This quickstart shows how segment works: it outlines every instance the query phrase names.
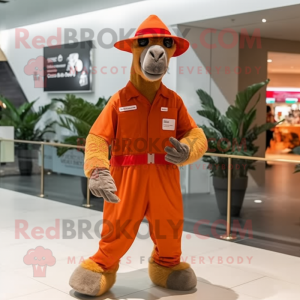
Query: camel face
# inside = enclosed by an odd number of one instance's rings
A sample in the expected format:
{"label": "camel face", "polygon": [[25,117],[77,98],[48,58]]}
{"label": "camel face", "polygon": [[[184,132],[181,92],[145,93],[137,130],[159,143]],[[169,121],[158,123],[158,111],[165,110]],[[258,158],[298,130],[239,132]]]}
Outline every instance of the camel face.
{"label": "camel face", "polygon": [[176,49],[176,45],[172,38],[162,38],[156,37],[158,38],[142,38],[135,40],[132,46],[134,71],[147,81],[156,81],[160,80],[167,71],[168,67],[169,61]]}

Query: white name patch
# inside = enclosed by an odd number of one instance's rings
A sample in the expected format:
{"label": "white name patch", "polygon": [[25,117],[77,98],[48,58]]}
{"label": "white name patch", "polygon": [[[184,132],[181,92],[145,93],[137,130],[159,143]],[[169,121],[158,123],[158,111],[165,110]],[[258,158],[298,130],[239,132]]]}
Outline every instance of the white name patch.
{"label": "white name patch", "polygon": [[137,106],[136,105],[132,105],[130,106],[120,107],[119,110],[121,112],[135,110],[137,109]]}
{"label": "white name patch", "polygon": [[161,107],[161,111],[168,111],[168,107]]}
{"label": "white name patch", "polygon": [[162,121],[162,129],[165,130],[175,130],[175,119],[165,119],[165,117]]}

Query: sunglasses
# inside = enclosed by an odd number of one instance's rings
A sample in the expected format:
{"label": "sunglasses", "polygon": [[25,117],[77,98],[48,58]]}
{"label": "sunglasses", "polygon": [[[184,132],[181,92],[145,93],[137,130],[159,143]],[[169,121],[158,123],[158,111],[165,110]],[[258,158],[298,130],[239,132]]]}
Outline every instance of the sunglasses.
{"label": "sunglasses", "polygon": [[[164,38],[163,41],[163,45],[167,48],[172,48],[173,44],[174,44],[174,40],[171,38]],[[144,47],[148,45],[149,43],[149,38],[140,38],[139,40],[138,38],[138,43],[140,47]]]}

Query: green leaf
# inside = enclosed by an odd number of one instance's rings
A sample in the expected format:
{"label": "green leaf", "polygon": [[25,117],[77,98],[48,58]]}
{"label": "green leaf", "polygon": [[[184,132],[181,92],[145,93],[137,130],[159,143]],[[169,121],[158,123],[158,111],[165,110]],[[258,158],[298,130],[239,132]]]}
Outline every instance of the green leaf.
{"label": "green leaf", "polygon": [[[268,84],[269,80],[252,85],[243,91],[237,94],[234,104],[229,106],[224,116],[216,107],[212,98],[207,93],[202,90],[196,90],[198,96],[199,96],[202,109],[197,111],[199,115],[205,118],[209,121],[210,126],[204,125],[200,126],[203,130],[208,140],[209,151],[217,153],[223,153],[242,156],[253,156],[258,152],[258,147],[253,143],[261,133],[272,128],[281,122],[275,123],[255,124],[257,110],[256,107],[261,99],[259,94],[255,101],[251,101],[257,92],[263,87]],[[210,175],[225,178],[228,176],[226,167],[223,171],[218,165],[228,165],[228,159],[219,157],[209,157],[205,156],[202,160],[212,165],[210,169]],[[235,163],[243,164],[245,167],[238,170],[233,170],[233,178],[246,177],[249,169],[254,169],[254,160],[233,159]]]}
{"label": "green leaf", "polygon": [[197,90],[196,93],[197,93],[199,97],[203,107],[210,108],[213,110],[215,109],[215,108],[213,100],[210,95],[203,90],[201,89]]}
{"label": "green leaf", "polygon": [[30,103],[26,102],[20,106],[17,110],[21,120],[23,120],[26,115],[32,108],[36,101],[36,100]]}
{"label": "green leaf", "polygon": [[[55,103],[62,106],[56,111],[59,115],[59,126],[66,129],[70,131],[71,137],[67,137],[64,141],[64,143],[75,145],[77,144],[77,138],[85,139],[89,133],[92,126],[102,111],[109,100],[103,97],[99,98],[96,104],[88,102],[81,98],[79,98],[72,94],[67,94],[64,99],[59,99],[55,98],[51,100],[54,105]],[[58,150],[58,155],[61,155],[71,149],[67,149],[63,148]]]}
{"label": "green leaf", "polygon": [[[269,80],[266,81],[252,85],[248,87],[243,91],[238,93],[234,105],[229,106],[225,115],[233,121],[238,128],[238,133],[240,133],[242,127],[244,128],[242,134],[245,135],[247,131],[251,126],[255,118],[255,108],[260,99],[260,94],[258,99],[250,110],[247,115],[246,110],[254,95],[263,87],[269,83]],[[246,125],[243,124],[246,117]],[[247,118],[248,114],[252,115]]]}
{"label": "green leaf", "polygon": [[53,132],[48,125],[43,129],[37,129],[37,124],[40,120],[43,115],[51,108],[51,104],[39,107],[37,111],[33,111],[33,106],[37,100],[27,103],[22,104],[18,109],[7,99],[0,97],[1,101],[6,104],[7,108],[2,110],[1,115],[0,125],[13,126],[15,129],[15,138],[23,140],[41,140],[44,134],[49,132]]}
{"label": "green leaf", "polygon": [[7,99],[1,96],[0,95],[0,100],[6,105],[6,109],[3,109],[1,113],[1,114],[4,118],[8,118],[9,119],[14,123],[20,122],[19,121],[20,118],[18,112],[15,106]]}
{"label": "green leaf", "polygon": [[242,136],[245,136],[247,132],[252,124],[256,117],[256,110],[252,110],[252,111],[245,115],[242,129]]}
{"label": "green leaf", "polygon": [[266,81],[255,84],[252,85],[248,87],[243,91],[238,93],[236,97],[235,105],[240,111],[245,112],[246,109],[249,103],[255,94],[263,87],[268,84],[270,80],[268,78]]}

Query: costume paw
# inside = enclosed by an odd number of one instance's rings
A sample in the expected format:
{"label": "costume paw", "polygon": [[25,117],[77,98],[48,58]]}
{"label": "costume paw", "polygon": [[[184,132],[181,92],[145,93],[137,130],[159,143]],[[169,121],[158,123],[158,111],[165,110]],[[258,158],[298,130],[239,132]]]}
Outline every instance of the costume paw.
{"label": "costume paw", "polygon": [[100,266],[91,259],[86,259],[88,260],[83,261],[81,265],[77,267],[71,276],[69,282],[70,286],[77,292],[87,295],[92,296],[100,296],[106,292],[112,287],[116,280],[116,274],[118,267],[111,270],[104,271]]}
{"label": "costume paw", "polygon": [[188,263],[182,262],[175,266],[170,268],[159,265],[151,258],[149,262],[149,276],[153,283],[159,286],[170,289],[182,291],[187,291],[192,289],[196,287],[197,283],[197,279],[195,274]]}

